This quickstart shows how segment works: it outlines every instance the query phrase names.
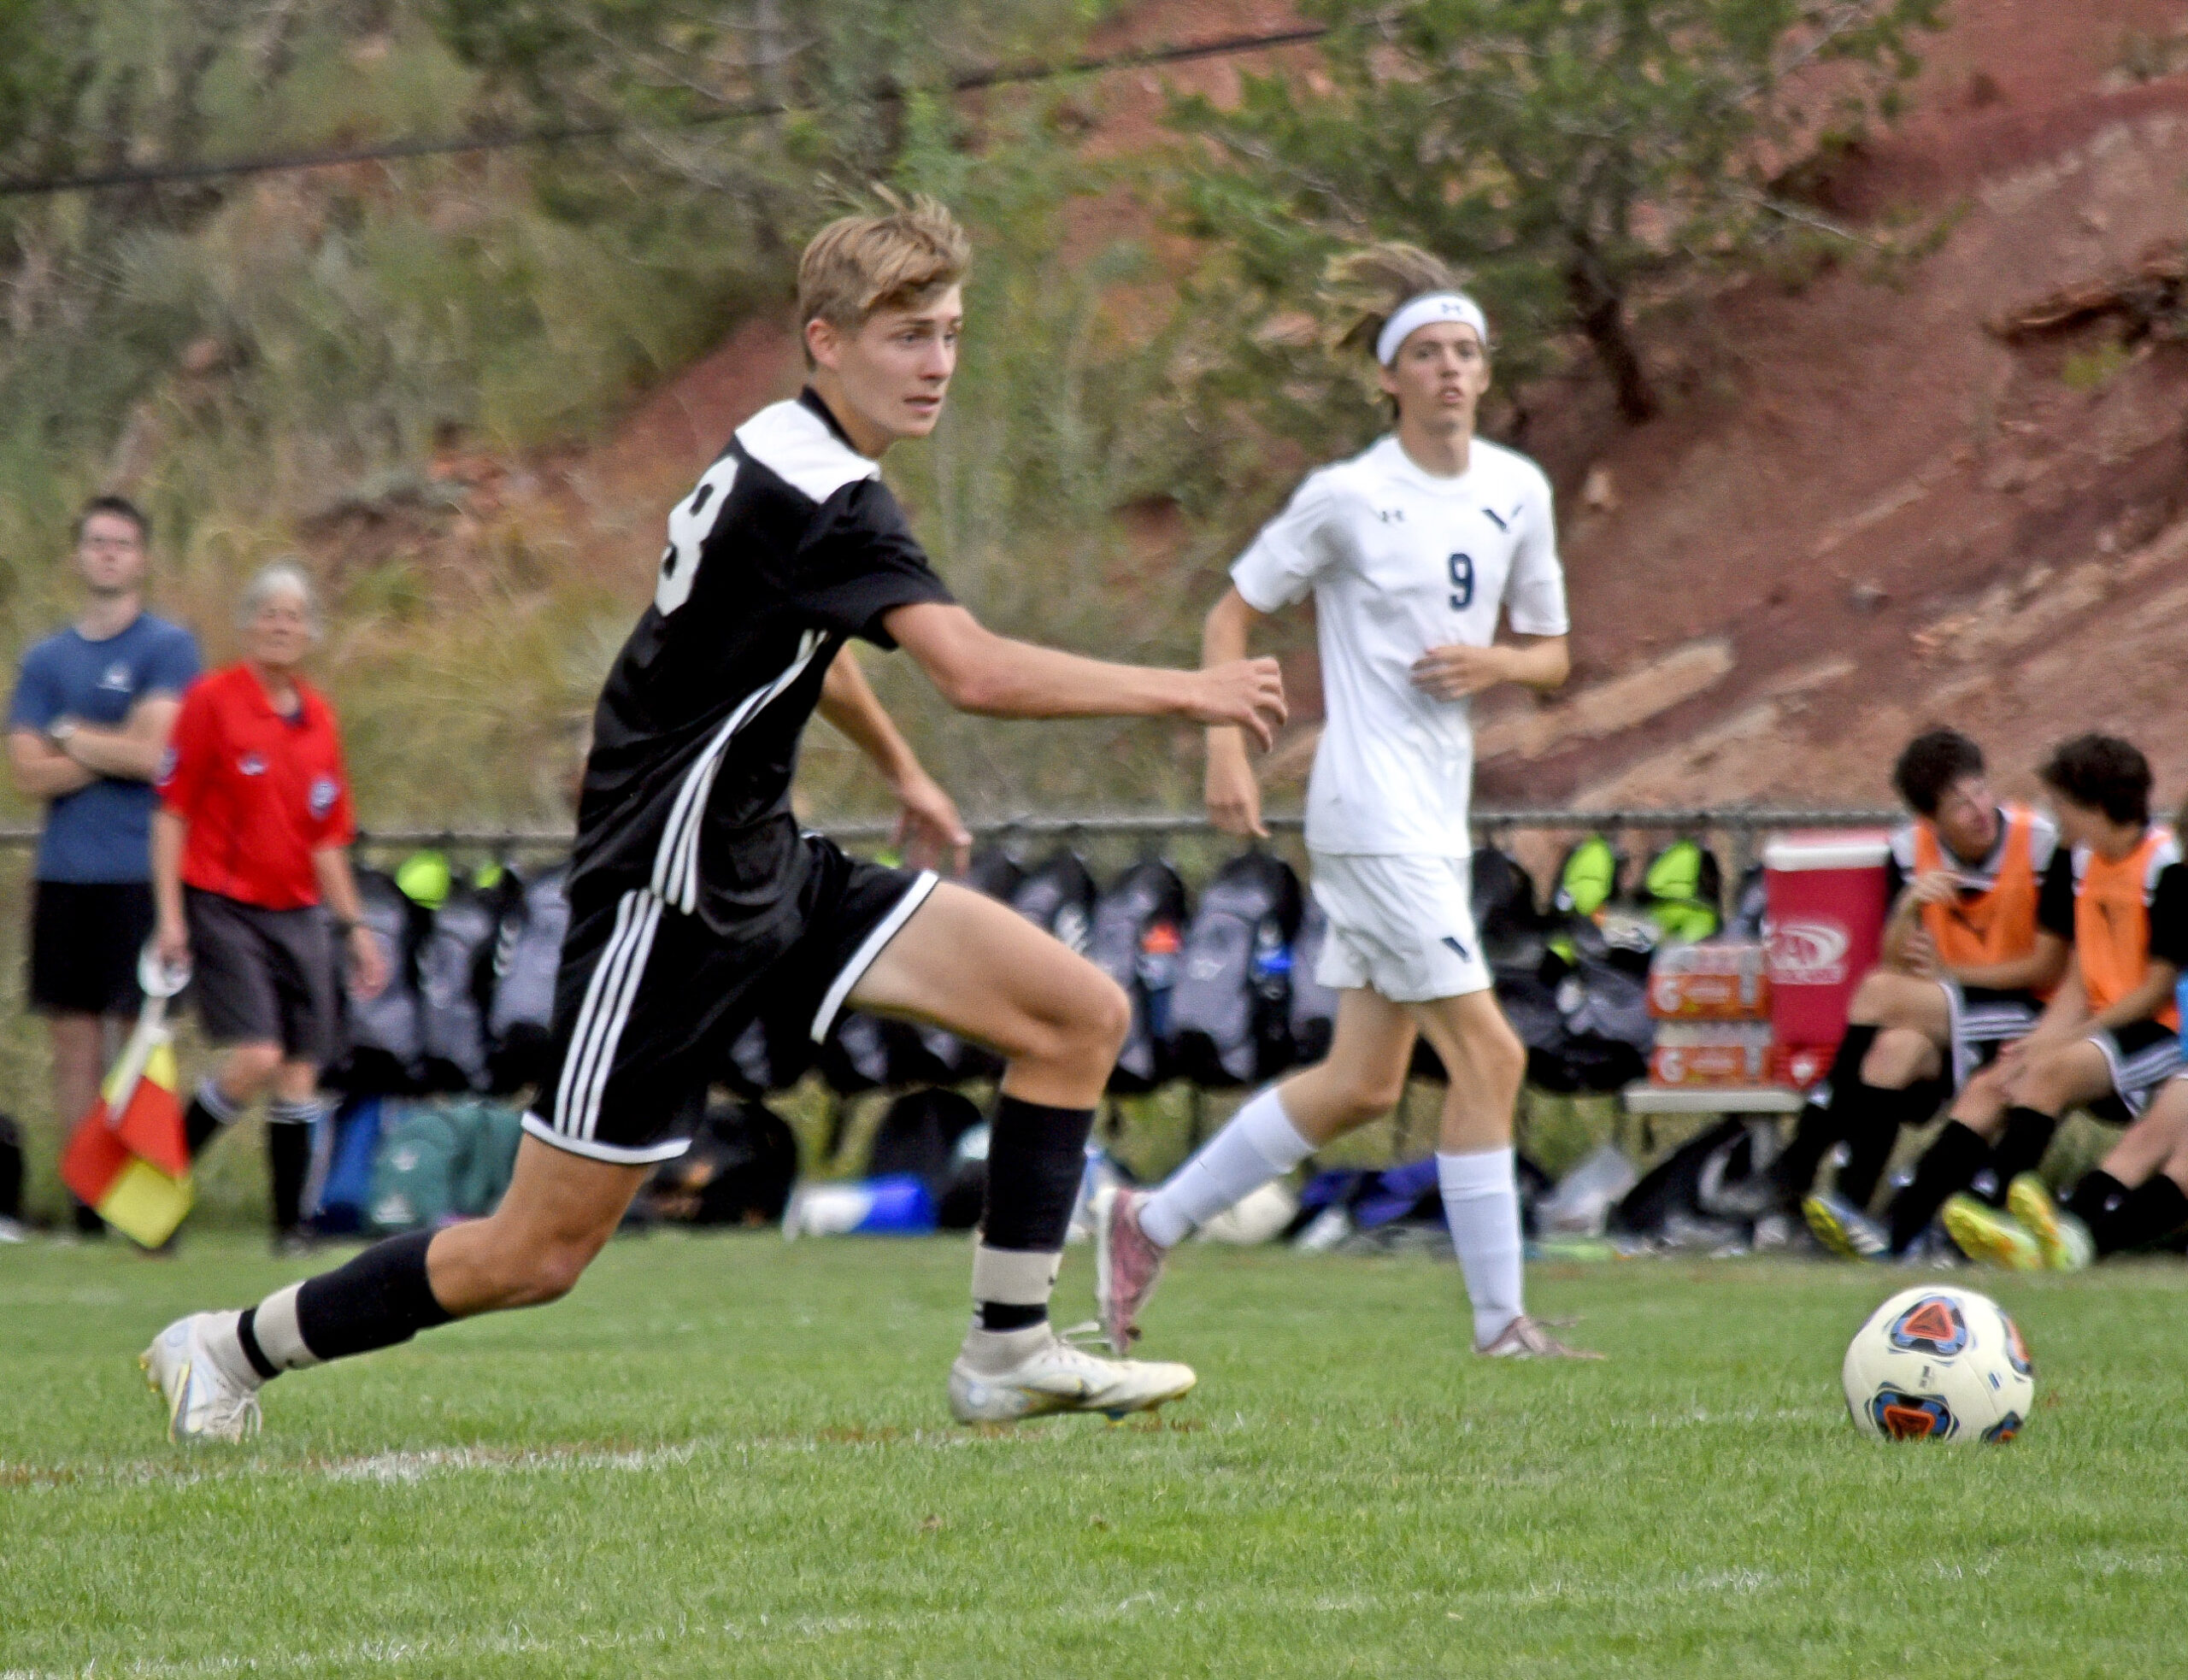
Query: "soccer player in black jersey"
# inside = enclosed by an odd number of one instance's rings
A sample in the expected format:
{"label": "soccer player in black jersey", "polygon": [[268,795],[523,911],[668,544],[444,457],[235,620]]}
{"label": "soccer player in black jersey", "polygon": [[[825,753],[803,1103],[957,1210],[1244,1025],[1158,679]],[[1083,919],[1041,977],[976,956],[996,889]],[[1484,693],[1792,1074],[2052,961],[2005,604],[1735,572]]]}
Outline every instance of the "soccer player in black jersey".
{"label": "soccer player in black jersey", "polygon": [[162,1330],[142,1361],[168,1407],[171,1437],[240,1439],[259,1427],[258,1388],[279,1373],[393,1344],[456,1318],[550,1301],[567,1293],[612,1232],[651,1165],[685,1148],[673,1122],[742,1028],[760,1013],[797,1008],[816,1042],[846,1007],[918,1019],[992,1046],[1009,1060],[992,1124],[987,1203],[972,1269],[975,1317],[949,1377],[951,1409],[963,1421],[1004,1421],[1045,1412],[1142,1410],[1185,1393],[1195,1379],[1185,1366],[1102,1359],[1057,1337],[1046,1317],[1094,1108],[1129,1020],[1126,998],[1097,968],[1000,904],[947,881],[853,860],[795,821],[788,796],[800,732],[816,708],[866,750],[899,794],[911,839],[927,850],[965,843],[954,808],[920,768],[846,650],[851,637],[908,651],[956,708],[996,717],[1166,715],[1244,727],[1265,747],[1285,711],[1275,661],[1245,659],[1197,673],[1114,665],[1000,637],[951,601],[879,475],[878,458],[895,442],[932,431],[954,371],[968,244],[946,209],[926,200],[832,223],[809,245],[799,267],[799,317],[811,375],[802,396],[756,414],[671,514],[654,595],[601,695],[580,811],[550,1062],[506,1195],[486,1219],[385,1240],[341,1266],[239,1312],[194,1313]]}

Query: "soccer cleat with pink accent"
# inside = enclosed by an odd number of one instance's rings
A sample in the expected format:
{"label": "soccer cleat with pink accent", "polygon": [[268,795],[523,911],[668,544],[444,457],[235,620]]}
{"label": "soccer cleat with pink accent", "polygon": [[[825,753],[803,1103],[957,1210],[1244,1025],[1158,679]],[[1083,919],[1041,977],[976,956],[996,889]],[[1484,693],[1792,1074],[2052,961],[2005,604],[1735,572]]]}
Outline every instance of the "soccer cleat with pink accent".
{"label": "soccer cleat with pink accent", "polygon": [[1157,1286],[1168,1251],[1148,1237],[1139,1224],[1137,1212],[1147,1199],[1147,1192],[1112,1186],[1098,1193],[1092,1209],[1097,1251],[1097,1297],[1102,1325],[1112,1350],[1121,1356],[1141,1335],[1136,1320]]}
{"label": "soccer cleat with pink accent", "polygon": [[1490,1358],[1601,1360],[1606,1357],[1600,1352],[1568,1347],[1550,1336],[1539,1322],[1523,1313],[1515,1318],[1491,1342],[1475,1348],[1476,1354]]}
{"label": "soccer cleat with pink accent", "polygon": [[177,1444],[204,1439],[238,1443],[260,1433],[262,1415],[256,1387],[237,1383],[223,1369],[204,1342],[208,1330],[225,1314],[197,1313],[174,1322],[162,1331],[138,1360],[150,1386],[159,1393],[168,1411],[168,1439]]}

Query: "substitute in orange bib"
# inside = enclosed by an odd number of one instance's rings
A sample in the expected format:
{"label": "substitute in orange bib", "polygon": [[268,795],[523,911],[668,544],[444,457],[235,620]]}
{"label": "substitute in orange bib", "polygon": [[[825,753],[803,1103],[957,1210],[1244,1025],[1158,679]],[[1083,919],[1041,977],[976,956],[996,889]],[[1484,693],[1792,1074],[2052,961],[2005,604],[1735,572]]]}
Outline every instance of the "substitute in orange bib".
{"label": "substitute in orange bib", "polygon": [[[1856,990],[1847,1031],[1828,1078],[1813,1090],[1792,1143],[1773,1168],[1788,1207],[1804,1205],[1826,1244],[1836,1248],[1841,1207],[1860,1211],[1867,1206],[1903,1125],[1920,1125],[2006,1044],[2027,1036],[2067,967],[2072,931],[2070,882],[2062,872],[2044,908],[2046,872],[2065,866],[2056,824],[2044,814],[1996,799],[1979,746],[1959,731],[1936,727],[1913,738],[1897,760],[1892,782],[1914,818],[1894,834],[1887,866],[1891,907],[1879,963]],[[1823,1157],[1842,1142],[1846,1150],[1832,1195],[1808,1197]]]}
{"label": "substitute in orange bib", "polygon": [[218,1070],[201,1081],[185,1120],[193,1154],[269,1089],[268,1143],[277,1246],[301,1243],[301,1201],[310,1156],[310,1123],[318,1117],[317,1072],[333,1054],[338,971],[329,926],[343,937],[356,990],[369,996],[385,984],[388,965],[375,935],[363,925],[346,849],[355,835],[350,799],[335,714],[297,671],[318,632],[312,586],[297,567],[279,562],[263,570],[245,590],[240,615],[244,659],[198,681],[185,696],[158,790],[162,803],[151,838],[157,942],[162,959],[191,960],[197,1009],[207,1038],[226,1051]]}
{"label": "substitute in orange bib", "polygon": [[2056,811],[2065,861],[2047,877],[2044,897],[2070,905],[2073,937],[2071,963],[2034,1029],[1962,1090],[1946,1124],[1889,1210],[1888,1249],[1903,1253],[1926,1231],[1942,1207],[1946,1229],[1962,1246],[1997,1228],[1997,1220],[1955,1216],[1975,1207],[1969,1189],[1993,1204],[2042,1160],[2062,1113],[2085,1106],[2099,1119],[2122,1125],[2141,1113],[2154,1091],[2181,1067],[2174,990],[2188,955],[2188,872],[2172,831],[2149,821],[2150,768],[2142,753],[2124,740],[2091,733],[2061,744],[2039,772]]}

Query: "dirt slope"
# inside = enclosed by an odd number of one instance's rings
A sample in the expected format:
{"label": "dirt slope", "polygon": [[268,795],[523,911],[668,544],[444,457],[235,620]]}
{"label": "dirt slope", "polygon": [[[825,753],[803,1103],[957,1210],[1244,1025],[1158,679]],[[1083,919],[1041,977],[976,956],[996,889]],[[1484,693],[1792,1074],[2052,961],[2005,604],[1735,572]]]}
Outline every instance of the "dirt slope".
{"label": "dirt slope", "polygon": [[[1912,120],[1831,183],[1833,211],[1850,217],[1958,214],[1944,246],[1890,288],[1841,271],[1793,291],[1758,279],[1727,290],[1654,353],[1682,402],[1662,423],[1623,432],[1606,424],[1593,392],[1550,403],[1531,441],[1560,480],[1581,667],[1579,696],[1527,720],[1483,772],[1485,796],[1508,800],[1687,803],[1755,797],[1876,802],[1896,745],[1925,721],[1952,720],[1978,734],[2017,783],[2048,741],[2098,725],[2129,734],[2152,753],[2167,798],[2188,789],[2188,710],[2174,700],[2188,588],[2188,346],[2146,343],[2123,351],[2109,320],[2044,341],[2009,346],[1984,324],[2056,289],[2126,268],[2154,242],[2188,238],[2188,75],[2134,85],[2118,71],[2126,32],[2181,31],[2177,5],[1963,0],[1954,29],[1933,48]],[[1620,729],[1605,726],[1603,690],[1637,683],[1704,643],[1729,649],[1720,675],[1636,693]]]}

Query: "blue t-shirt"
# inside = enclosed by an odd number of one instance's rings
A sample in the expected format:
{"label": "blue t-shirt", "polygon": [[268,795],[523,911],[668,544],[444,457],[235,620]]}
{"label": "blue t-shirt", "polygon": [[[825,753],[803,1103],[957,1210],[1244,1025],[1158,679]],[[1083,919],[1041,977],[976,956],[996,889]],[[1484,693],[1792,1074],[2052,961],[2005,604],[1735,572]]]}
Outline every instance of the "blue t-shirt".
{"label": "blue t-shirt", "polygon": [[[9,727],[42,732],[63,716],[103,730],[121,728],[138,701],[158,693],[179,697],[201,670],[197,644],[187,630],[144,612],[114,637],[94,642],[72,626],[34,645],[24,657],[10,707]],[[150,782],[104,777],[50,802],[35,870],[39,880],[74,883],[144,882],[150,880],[149,833],[156,796]]]}

